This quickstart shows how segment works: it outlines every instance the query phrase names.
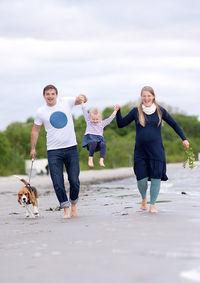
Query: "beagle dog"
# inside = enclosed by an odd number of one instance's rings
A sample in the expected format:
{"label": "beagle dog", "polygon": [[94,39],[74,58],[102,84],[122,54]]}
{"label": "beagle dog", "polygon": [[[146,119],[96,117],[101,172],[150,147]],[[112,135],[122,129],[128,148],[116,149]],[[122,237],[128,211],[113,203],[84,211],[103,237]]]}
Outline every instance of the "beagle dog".
{"label": "beagle dog", "polygon": [[[26,217],[35,218],[35,216],[39,216],[39,211],[38,207],[39,203],[38,198],[39,198],[39,194],[36,188],[31,186],[30,185],[28,182],[23,179],[20,178],[20,179],[25,185],[26,186],[19,190],[18,195],[18,201],[20,205],[24,205],[26,209]],[[30,204],[34,205],[33,206],[33,213],[32,210],[30,208]]]}

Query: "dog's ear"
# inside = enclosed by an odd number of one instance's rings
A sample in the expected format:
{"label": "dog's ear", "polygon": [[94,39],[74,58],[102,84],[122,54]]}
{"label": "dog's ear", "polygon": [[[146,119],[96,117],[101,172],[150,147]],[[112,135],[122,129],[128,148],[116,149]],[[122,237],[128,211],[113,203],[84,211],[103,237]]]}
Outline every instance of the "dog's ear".
{"label": "dog's ear", "polygon": [[31,203],[33,203],[33,197],[30,191],[28,189],[28,197]]}
{"label": "dog's ear", "polygon": [[36,206],[37,204],[34,192],[32,190],[30,193],[31,196],[29,197],[31,197],[30,200],[33,206]]}
{"label": "dog's ear", "polygon": [[18,203],[21,204],[20,199],[21,201],[21,195],[22,194],[18,193]]}

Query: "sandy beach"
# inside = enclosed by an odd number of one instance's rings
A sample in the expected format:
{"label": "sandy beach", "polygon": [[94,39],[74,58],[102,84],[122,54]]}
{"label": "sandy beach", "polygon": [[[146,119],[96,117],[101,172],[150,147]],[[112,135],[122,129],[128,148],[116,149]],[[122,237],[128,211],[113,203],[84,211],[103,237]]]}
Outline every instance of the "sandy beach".
{"label": "sandy beach", "polygon": [[[159,283],[200,282],[200,199],[191,195],[179,193],[175,194],[161,192],[157,206],[159,211],[157,215],[146,212],[140,211],[140,197],[136,189],[136,183],[132,168],[118,168],[120,169],[82,171],[80,175],[81,187],[78,206],[79,216],[68,220],[62,219],[63,211],[57,210],[58,204],[49,176],[35,176],[30,182],[40,190],[40,217],[33,219],[25,218],[25,209],[17,203],[17,193],[23,184],[13,176],[5,177],[0,177],[0,213],[1,217],[0,226],[0,239],[1,265],[0,281],[5,283],[10,282],[69,282],[99,283],[103,282],[152,283]],[[168,168],[169,173],[179,168],[181,164],[170,164]],[[117,185],[113,186],[113,182],[103,185],[99,183],[122,179]],[[125,185],[123,178],[131,178],[128,182],[134,185],[129,187]]]}

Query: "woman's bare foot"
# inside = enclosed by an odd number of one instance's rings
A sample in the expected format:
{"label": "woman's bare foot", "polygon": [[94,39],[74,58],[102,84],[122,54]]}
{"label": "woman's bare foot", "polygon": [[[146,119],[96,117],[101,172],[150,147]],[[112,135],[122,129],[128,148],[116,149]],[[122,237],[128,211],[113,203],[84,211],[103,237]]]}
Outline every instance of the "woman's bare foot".
{"label": "woman's bare foot", "polygon": [[101,165],[99,166],[105,167],[104,160],[104,158],[100,158],[99,164]]}
{"label": "woman's bare foot", "polygon": [[69,207],[64,207],[64,213],[65,213],[63,217],[65,219],[70,219],[71,217],[71,213]]}
{"label": "woman's bare foot", "polygon": [[77,217],[78,215],[77,211],[77,207],[76,204],[72,204],[71,207],[71,217]]}
{"label": "woman's bare foot", "polygon": [[90,167],[94,167],[93,158],[93,156],[89,156],[88,163],[89,168]]}
{"label": "woman's bare foot", "polygon": [[147,210],[147,200],[146,199],[142,199],[141,208],[140,206],[141,210]]}
{"label": "woman's bare foot", "polygon": [[150,204],[150,208],[149,212],[152,213],[157,213],[159,212],[155,209],[155,205]]}

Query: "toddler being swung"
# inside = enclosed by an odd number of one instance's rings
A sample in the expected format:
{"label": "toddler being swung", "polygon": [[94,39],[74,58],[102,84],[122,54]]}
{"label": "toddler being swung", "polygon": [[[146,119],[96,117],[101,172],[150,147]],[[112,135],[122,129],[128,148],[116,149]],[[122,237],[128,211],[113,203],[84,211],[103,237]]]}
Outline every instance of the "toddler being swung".
{"label": "toddler being swung", "polygon": [[88,165],[90,167],[94,167],[93,158],[93,156],[95,152],[100,151],[100,160],[99,162],[100,166],[105,167],[104,161],[106,150],[106,142],[103,136],[103,131],[106,126],[111,123],[111,121],[115,118],[116,114],[119,109],[119,107],[117,104],[114,108],[114,112],[106,119],[102,120],[102,116],[101,112],[98,108],[94,107],[89,111],[89,114],[87,111],[84,103],[82,101],[82,109],[85,120],[87,125],[83,140],[83,147],[86,147],[89,152]]}

